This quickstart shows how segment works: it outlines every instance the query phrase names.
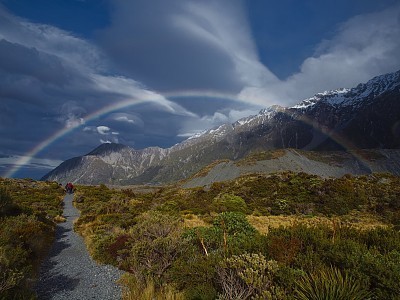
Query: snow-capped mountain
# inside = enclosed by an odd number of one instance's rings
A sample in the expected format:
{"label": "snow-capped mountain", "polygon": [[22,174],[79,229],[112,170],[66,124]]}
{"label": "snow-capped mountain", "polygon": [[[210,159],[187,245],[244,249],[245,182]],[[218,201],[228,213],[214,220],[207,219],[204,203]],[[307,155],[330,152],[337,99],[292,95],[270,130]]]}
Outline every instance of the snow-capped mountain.
{"label": "snow-capped mountain", "polygon": [[188,177],[212,162],[219,159],[237,160],[252,152],[263,150],[286,148],[293,148],[307,150],[330,150],[386,148],[393,149],[400,149],[400,71],[394,73],[378,76],[367,82],[350,89],[341,89],[319,93],[291,107],[286,108],[277,105],[261,110],[259,114],[241,119],[232,124],[225,124],[196,135],[168,149],[163,149],[155,147],[137,150],[119,144],[104,144],[84,156],[68,160],[42,178],[45,180],[70,181],[90,184],[101,183],[127,184],[134,183],[162,183],[175,181]]}

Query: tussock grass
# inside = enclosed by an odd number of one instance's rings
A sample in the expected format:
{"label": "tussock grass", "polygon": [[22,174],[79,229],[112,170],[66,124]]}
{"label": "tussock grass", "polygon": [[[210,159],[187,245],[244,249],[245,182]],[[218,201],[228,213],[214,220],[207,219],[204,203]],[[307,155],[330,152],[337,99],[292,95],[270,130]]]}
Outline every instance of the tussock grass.
{"label": "tussock grass", "polygon": [[62,223],[66,221],[66,218],[64,216],[58,215],[56,216],[55,216],[53,220],[54,220],[54,222],[58,223]]}
{"label": "tussock grass", "polygon": [[206,227],[211,226],[209,225],[211,224],[207,223],[198,216],[193,214],[186,214],[188,215],[184,215],[184,227],[188,228],[201,227]]}
{"label": "tussock grass", "polygon": [[193,175],[189,180],[195,178],[204,177],[208,175],[208,174],[213,168],[222,163],[227,163],[231,161],[228,159],[222,159],[224,160],[219,160],[215,161],[202,169],[198,172]]}
{"label": "tussock grass", "polygon": [[349,226],[357,229],[364,230],[374,229],[378,227],[387,228],[388,225],[384,223],[374,215],[370,214],[354,211],[350,214],[338,217],[311,216],[297,215],[263,216],[248,215],[247,218],[250,224],[256,228],[261,234],[267,234],[270,228],[277,228],[281,226],[288,227],[299,224],[309,226],[327,225],[332,228],[339,226]]}
{"label": "tussock grass", "polygon": [[322,300],[320,299],[329,300],[363,300],[371,298],[371,293],[366,290],[359,281],[355,279],[347,273],[342,273],[338,268],[330,268],[321,270],[317,272],[306,275],[296,282],[296,288],[295,299],[300,300]]}
{"label": "tussock grass", "polygon": [[135,279],[132,275],[128,274],[124,274],[119,281],[119,282],[123,288],[123,292],[122,299],[125,300],[179,300],[185,300],[184,294],[176,291],[172,286],[168,285],[162,286],[161,288],[157,289],[153,281],[148,282],[145,287],[138,287],[137,283]]}

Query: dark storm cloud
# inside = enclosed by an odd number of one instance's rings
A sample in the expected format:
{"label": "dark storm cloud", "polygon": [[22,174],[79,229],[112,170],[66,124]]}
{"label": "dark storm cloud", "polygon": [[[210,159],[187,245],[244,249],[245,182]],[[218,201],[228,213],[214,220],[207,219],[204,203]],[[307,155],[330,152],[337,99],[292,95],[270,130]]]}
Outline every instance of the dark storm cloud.
{"label": "dark storm cloud", "polygon": [[[51,84],[62,85],[67,84],[72,78],[70,71],[65,70],[65,67],[57,57],[40,52],[34,48],[28,48],[21,45],[9,42],[3,39],[4,40],[0,40],[0,56],[2,59],[0,62],[0,69],[8,73],[19,74],[33,77],[43,82]],[[79,73],[74,73],[75,78]]]}
{"label": "dark storm cloud", "polygon": [[[234,48],[228,49],[229,45],[223,43],[219,30],[224,26],[236,26],[234,17],[246,29],[245,19],[238,1],[206,1],[201,3],[194,1],[165,1],[161,0],[151,1],[139,0],[141,1],[119,1],[113,2],[115,9],[110,27],[100,33],[99,37],[102,45],[120,68],[130,76],[141,79],[144,83],[157,90],[177,90],[200,89],[237,92],[243,87],[243,82],[238,73],[237,64],[231,54],[235,52]],[[224,24],[227,15],[234,18],[227,21],[233,24]],[[221,24],[214,24],[221,15]],[[240,32],[235,32],[240,36]]]}

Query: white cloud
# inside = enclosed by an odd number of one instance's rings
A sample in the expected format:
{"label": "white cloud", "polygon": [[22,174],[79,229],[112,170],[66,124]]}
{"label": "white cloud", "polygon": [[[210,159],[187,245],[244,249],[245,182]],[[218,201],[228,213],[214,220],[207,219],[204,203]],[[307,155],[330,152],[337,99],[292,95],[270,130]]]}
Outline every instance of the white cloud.
{"label": "white cloud", "polygon": [[185,10],[185,14],[173,16],[173,21],[178,29],[189,32],[191,37],[199,39],[216,47],[223,51],[233,61],[237,75],[243,85],[269,83],[275,83],[278,79],[274,74],[259,61],[256,47],[251,35],[250,29],[242,6],[236,1],[207,2],[191,1],[183,4]]}
{"label": "white cloud", "polygon": [[126,122],[128,123],[135,124],[135,121],[131,119],[130,119],[126,116],[118,116],[120,117],[116,117],[115,120],[117,121]]}
{"label": "white cloud", "polygon": [[301,71],[282,81],[278,82],[249,85],[242,90],[238,97],[243,99],[261,103],[264,101],[270,105],[275,103],[286,105],[295,103],[318,92],[345,87],[352,87],[359,83],[364,82],[377,75],[400,70],[400,6],[398,5],[380,12],[356,16],[341,25],[333,39],[322,41],[318,47],[314,56],[305,59],[301,66]]}
{"label": "white cloud", "polygon": [[54,55],[62,58],[69,63],[80,69],[85,68],[92,70],[102,70],[105,68],[104,63],[107,61],[101,51],[92,44],[80,38],[76,37],[71,33],[46,24],[33,23],[13,15],[0,7],[0,39],[4,39],[13,43],[24,45],[30,48],[34,48],[42,52]]}
{"label": "white cloud", "polygon": [[249,117],[249,116],[258,114],[259,110],[250,110],[244,109],[246,110],[230,110],[228,116],[231,123],[232,121],[232,123],[242,118]]}
{"label": "white cloud", "polygon": [[[144,102],[152,102],[164,110],[172,114],[184,116],[194,116],[194,114],[181,106],[169,100],[162,95],[148,89],[145,89],[143,85],[132,79],[122,76],[105,76],[97,74],[92,74],[91,77],[95,84],[95,88],[101,91],[113,93],[117,93],[125,97],[121,102],[121,107],[123,107]],[[118,104],[113,104],[117,107],[118,107]]]}
{"label": "white cloud", "polygon": [[110,128],[106,126],[97,126],[97,132],[102,135],[106,135],[109,134]]}
{"label": "white cloud", "polygon": [[196,130],[198,131],[186,132],[180,133],[176,136],[183,138],[188,138],[200,133],[204,131],[202,130]]}
{"label": "white cloud", "polygon": [[245,109],[243,110],[230,110],[224,113],[220,112],[216,112],[212,115],[207,115],[200,118],[196,118],[188,120],[188,121],[183,123],[181,130],[177,136],[186,138],[202,132],[211,128],[220,126],[220,125],[228,123],[233,123],[239,119],[253,115],[257,114],[259,112],[256,110],[249,110]]}
{"label": "white cloud", "polygon": [[119,140],[117,136],[115,135],[111,136],[110,136],[106,139],[100,139],[100,142],[103,143],[119,143]]}
{"label": "white cloud", "polygon": [[84,132],[93,131],[93,128],[89,126],[87,126],[83,128],[83,130]]}
{"label": "white cloud", "polygon": [[83,118],[77,118],[77,117],[73,115],[69,115],[67,120],[65,122],[65,127],[68,128],[73,128],[78,127],[84,124],[85,122]]}

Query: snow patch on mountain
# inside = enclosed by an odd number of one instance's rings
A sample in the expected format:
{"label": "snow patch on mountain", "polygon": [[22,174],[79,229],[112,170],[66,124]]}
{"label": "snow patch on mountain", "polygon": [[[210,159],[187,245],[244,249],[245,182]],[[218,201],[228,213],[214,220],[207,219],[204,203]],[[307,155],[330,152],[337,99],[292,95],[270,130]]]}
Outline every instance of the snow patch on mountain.
{"label": "snow patch on mountain", "polygon": [[344,107],[348,106],[359,107],[363,102],[376,97],[384,93],[392,90],[400,86],[400,71],[396,72],[375,77],[366,83],[362,83],[355,87],[350,89],[345,88],[317,93],[312,97],[305,99],[296,105],[289,108],[294,109],[301,109],[299,110],[309,109],[317,103],[322,102],[332,106],[340,106]]}

